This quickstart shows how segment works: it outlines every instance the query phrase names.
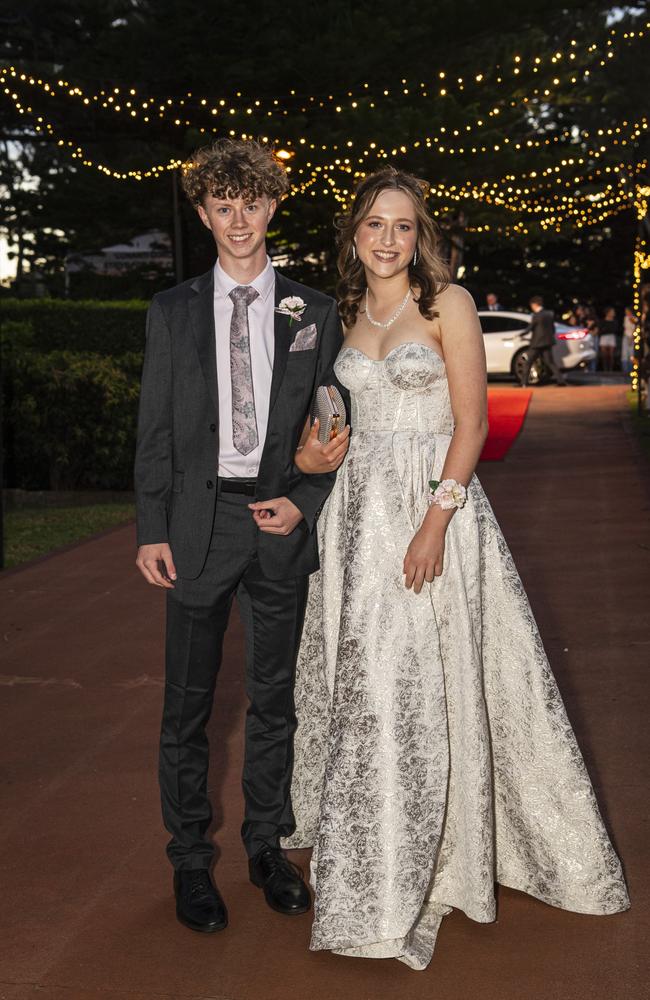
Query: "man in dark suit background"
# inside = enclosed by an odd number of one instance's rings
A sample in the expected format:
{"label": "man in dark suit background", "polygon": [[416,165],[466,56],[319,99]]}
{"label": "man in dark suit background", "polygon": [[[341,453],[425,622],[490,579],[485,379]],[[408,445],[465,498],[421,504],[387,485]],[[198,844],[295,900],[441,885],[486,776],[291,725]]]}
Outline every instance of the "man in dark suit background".
{"label": "man in dark suit background", "polygon": [[567,384],[553,357],[552,349],[555,342],[555,328],[554,315],[552,311],[544,308],[544,302],[541,296],[537,295],[532,297],[529,304],[533,315],[528,328],[521,333],[531,333],[530,343],[526,353],[527,357],[526,365],[521,383],[522,387],[526,387],[532,365],[539,359],[551,370],[558,386],[566,386]]}
{"label": "man in dark suit background", "polygon": [[[274,271],[266,250],[266,229],[288,186],[287,174],[270,149],[252,141],[221,140],[197,152],[184,172],[183,187],[215,240],[219,260],[207,274],[154,296],[148,315],[135,470],[139,568],[148,582],[167,590],[166,677],[160,752],[160,778],[163,818],[171,837],[167,850],[174,872],[177,919],[192,929],[211,933],[227,926],[227,910],[210,874],[214,848],[206,837],[212,814],[207,792],[208,748],[206,733],[232,600],[236,595],[247,635],[246,688],[250,704],[247,715],[243,780],[245,815],[242,832],[252,882],[263,889],[268,905],[285,914],[305,913],[311,902],[301,875],[280,850],[280,837],[294,832],[290,787],[294,728],[293,681],[309,574],[319,567],[315,521],[333,485],[334,474],[303,476],[293,463],[316,386],[334,381],[331,371],[343,338],[335,301]],[[347,447],[347,433],[326,447],[339,454]]]}

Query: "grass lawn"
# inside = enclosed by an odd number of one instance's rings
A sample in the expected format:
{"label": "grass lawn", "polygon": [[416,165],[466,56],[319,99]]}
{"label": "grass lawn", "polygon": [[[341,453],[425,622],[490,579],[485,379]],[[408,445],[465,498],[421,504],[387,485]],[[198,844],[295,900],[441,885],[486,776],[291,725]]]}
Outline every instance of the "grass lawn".
{"label": "grass lawn", "polygon": [[133,504],[108,503],[89,506],[33,508],[13,509],[5,512],[5,564],[7,568],[21,564],[58,548],[84,539],[109,528],[127,522],[135,517],[135,508]]}

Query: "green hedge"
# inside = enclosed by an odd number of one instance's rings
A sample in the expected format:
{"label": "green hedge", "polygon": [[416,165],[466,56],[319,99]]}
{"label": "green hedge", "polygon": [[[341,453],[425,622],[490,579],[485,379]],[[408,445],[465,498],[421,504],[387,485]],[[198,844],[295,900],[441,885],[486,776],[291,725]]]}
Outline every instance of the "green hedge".
{"label": "green hedge", "polygon": [[145,316],[148,303],[142,300],[120,301],[75,301],[52,299],[23,300],[7,298],[0,300],[0,331],[3,349],[13,342],[25,349],[45,353],[57,350],[91,352],[103,355],[121,355],[144,350]]}
{"label": "green hedge", "polygon": [[91,352],[51,351],[44,353],[19,349],[15,345],[3,354],[3,385],[5,437],[6,486],[28,489],[129,489],[131,485],[142,354],[133,351],[114,358]]}

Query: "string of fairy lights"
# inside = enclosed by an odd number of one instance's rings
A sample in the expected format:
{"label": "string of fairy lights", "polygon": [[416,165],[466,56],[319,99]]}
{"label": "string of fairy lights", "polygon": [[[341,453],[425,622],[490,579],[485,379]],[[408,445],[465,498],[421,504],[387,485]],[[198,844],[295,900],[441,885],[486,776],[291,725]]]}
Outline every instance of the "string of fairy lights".
{"label": "string of fairy lights", "polygon": [[[619,125],[602,129],[579,129],[573,126],[543,137],[535,135],[509,137],[506,133],[496,141],[488,142],[471,140],[476,131],[483,128],[493,130],[500,109],[495,106],[474,121],[473,125],[467,124],[462,128],[441,125],[435,134],[423,136],[405,144],[388,148],[382,146],[372,139],[359,140],[351,137],[341,144],[315,143],[302,136],[295,141],[288,138],[284,141],[277,137],[262,136],[262,140],[275,146],[285,145],[292,155],[306,151],[335,152],[341,150],[353,156],[354,146],[364,146],[363,152],[357,154],[357,162],[362,163],[369,157],[399,156],[423,148],[432,153],[449,156],[480,156],[509,149],[516,153],[522,150],[540,149],[587,141],[594,141],[607,136],[626,144],[625,130],[629,128],[632,132],[639,127],[639,123],[623,122]],[[38,114],[30,104],[26,104],[14,88],[8,85],[8,76],[16,72],[13,68],[0,71],[0,84],[6,97],[11,101],[19,114],[33,116],[36,131],[50,130],[54,127],[42,114]],[[250,137],[251,133],[229,129],[228,134],[233,137],[245,138]],[[24,74],[19,75],[33,82]]]}
{"label": "string of fairy lights", "polygon": [[[484,127],[493,129],[501,109],[495,106],[462,128],[440,125],[437,132],[388,149],[371,140],[348,139],[342,146],[349,155],[315,166],[309,159],[303,165],[287,166],[290,172],[295,169],[294,191],[301,192],[313,187],[319,172],[327,181],[326,191],[344,203],[350,191],[331,176],[338,171],[352,175],[354,182],[364,175],[371,161],[400,157],[417,150],[442,156],[494,154],[506,149],[516,152],[567,143],[576,145],[601,140],[600,147],[589,149],[576,162],[580,165],[598,158],[610,150],[602,141],[607,137],[612,145],[627,145],[636,141],[648,127],[647,119],[636,123],[624,122],[612,128],[588,130],[572,127],[548,136],[511,137],[504,133],[497,141],[469,144],[476,130]],[[52,97],[64,95],[89,106],[93,104],[148,121],[155,106],[160,117],[181,103],[185,106],[186,98],[149,98],[138,101],[136,87],[116,87],[91,94],[63,79],[47,81],[11,66],[0,70],[0,85],[20,115],[32,115],[34,132],[47,134],[85,167],[91,167],[116,180],[145,180],[178,168],[182,163],[176,158],[143,168],[120,171],[87,156],[79,142],[59,136],[53,124],[23,101],[14,86],[22,83]],[[519,54],[512,56],[512,76],[527,69],[538,73],[547,63],[554,73],[563,60],[568,65],[585,57],[590,63],[604,65],[624,49],[624,44],[643,38],[650,28],[649,21],[633,31],[621,31],[615,27],[610,29],[603,54],[595,42],[580,45],[574,38],[569,42],[567,52],[557,51],[545,57],[537,55],[529,57],[528,66]],[[488,191],[478,189],[467,182],[460,194],[512,209],[548,215],[550,210],[547,204],[516,202],[510,187]],[[301,135],[295,142],[287,138],[278,154],[286,161],[306,151],[337,152],[342,144],[313,143]],[[538,191],[546,175],[573,164],[574,158],[565,156],[559,164],[529,175]],[[474,74],[475,83],[503,82],[504,67],[497,65],[493,72]],[[233,99],[222,97],[209,108],[213,115],[225,110],[235,114],[238,109],[227,104]],[[427,96],[426,85],[421,82],[419,88],[403,86],[402,93]],[[248,115],[265,108],[262,99],[256,99],[245,110]],[[229,129],[229,136],[252,137],[251,133]],[[304,98],[305,109],[316,102],[316,94]],[[263,140],[280,147],[280,139],[266,136]],[[190,126],[191,120],[176,118],[173,124]],[[445,81],[451,74],[439,69],[437,76]],[[195,99],[202,107],[211,103],[204,97]],[[456,76],[455,85],[465,87],[465,79]],[[366,147],[355,156],[354,147],[361,144]],[[367,97],[371,85],[363,83],[363,92]],[[274,106],[280,105],[280,98],[268,98]],[[381,96],[389,97],[392,91],[385,87]],[[559,86],[561,79],[557,75],[552,81]],[[335,95],[329,94],[326,101],[335,101]],[[582,65],[583,77],[590,69]],[[336,104],[333,109],[340,112],[343,106]],[[353,163],[363,169],[350,170]],[[353,100],[351,106],[358,107],[360,102]],[[459,200],[451,188],[449,195]]]}
{"label": "string of fairy lights", "polygon": [[[546,225],[557,224],[559,217],[548,203],[559,200],[572,208],[569,214],[581,217],[583,222],[595,214],[580,212],[581,199],[575,196],[546,194],[543,202],[523,197],[538,193],[545,184],[562,184],[568,188],[572,184],[562,173],[563,168],[581,167],[609,153],[614,146],[625,146],[635,142],[649,127],[648,119],[644,118],[637,122],[623,122],[618,126],[579,132],[582,140],[592,136],[599,145],[584,150],[582,155],[564,156],[560,162],[542,169],[529,171],[518,178],[508,174],[503,182],[484,182],[478,186],[470,182],[457,186],[438,186],[437,193],[457,201],[470,197],[496,205],[501,205],[514,212],[547,215]],[[351,175],[353,183],[365,175],[366,170],[352,169],[353,165],[364,165],[364,157],[373,149],[377,160],[388,159],[388,152],[371,142],[361,158],[337,157],[330,163],[315,165],[309,160],[294,169],[294,192],[303,193],[320,177],[329,185],[324,191],[332,194],[344,204],[351,190],[339,184],[331,175],[337,171]],[[138,181],[158,176],[168,170],[174,170],[183,165],[183,161],[177,158],[142,169],[119,171],[88,157],[79,143],[59,138],[53,125],[38,115],[33,126],[36,132],[45,132],[85,167],[92,167],[116,180],[134,179]],[[391,155],[398,156],[424,145],[419,139],[409,145],[391,149]],[[628,202],[623,192],[609,197],[612,207]],[[297,153],[282,148],[277,154],[287,162]],[[22,106],[16,95],[10,94],[20,114],[33,110]],[[598,196],[603,197],[613,190],[610,183]],[[527,180],[534,181],[534,186],[519,186]],[[619,172],[627,166],[623,162],[617,165]],[[526,144],[530,147],[537,143],[529,139]],[[424,144],[429,149],[431,144],[427,138]],[[289,172],[295,168],[287,163]],[[446,152],[442,147],[437,152]],[[516,188],[513,182],[520,182]]]}
{"label": "string of fairy lights", "polygon": [[[622,212],[634,209],[640,219],[647,215],[650,189],[636,183],[637,174],[647,169],[647,161],[638,162],[638,142],[650,129],[648,117],[587,130],[573,125],[545,133],[541,110],[563,91],[595,80],[599,69],[624,56],[630,45],[650,35],[650,20],[629,31],[613,26],[600,44],[571,39],[563,49],[545,54],[513,55],[509,61],[464,77],[440,68],[431,79],[380,87],[364,82],[353,91],[303,94],[291,89],[288,94],[250,98],[240,91],[217,98],[191,93],[161,97],[146,93],[134,84],[93,89],[60,77],[47,79],[14,66],[0,67],[0,91],[34,134],[48,138],[79,165],[117,181],[141,182],[192,167],[180,156],[139,168],[120,170],[89,154],[80,141],[63,135],[53,120],[62,101],[78,106],[82,114],[117,115],[138,125],[192,129],[202,135],[256,138],[272,146],[290,174],[292,195],[333,198],[342,208],[348,205],[358,181],[386,161],[394,162],[417,153],[442,160],[454,157],[468,164],[523,151],[560,152],[556,162],[517,174],[508,173],[496,179],[432,184],[429,197],[435,214],[444,217],[471,201],[500,208],[515,217],[512,224],[467,227],[474,233],[527,234],[532,222],[545,231],[562,232],[564,227],[575,229],[602,224]],[[358,113],[363,113],[364,133],[372,129],[372,111],[399,99],[410,107],[424,100],[438,123],[434,129],[389,148],[371,136],[355,134],[353,126]],[[445,102],[461,92],[488,93],[493,97],[490,106],[462,122],[457,120],[458,106],[448,115]],[[350,137],[321,143],[309,134],[309,123],[323,115],[340,116],[337,135],[349,125]],[[650,265],[650,249],[638,238],[634,258],[635,310],[639,315],[642,275]],[[265,126],[293,119],[304,134],[294,136],[263,134]],[[533,77],[525,94],[520,91],[526,77]],[[512,126],[512,111],[520,115],[517,126]],[[635,365],[633,383],[639,378]]]}
{"label": "string of fairy lights", "polygon": [[[287,94],[265,98],[245,99],[241,91],[215,99],[187,92],[181,96],[142,96],[133,85],[114,86],[93,92],[64,79],[44,80],[10,65],[2,70],[4,77],[39,89],[50,97],[66,96],[88,107],[94,106],[146,122],[167,117],[177,126],[191,127],[194,123],[185,116],[189,107],[215,118],[240,114],[269,117],[313,113],[318,109],[332,110],[336,114],[375,106],[384,100],[404,96],[414,99],[450,96],[452,92],[489,84],[492,90],[510,83],[522,74],[540,74],[547,70],[553,71],[552,88],[567,84],[575,85],[589,76],[593,69],[602,67],[625,52],[626,45],[643,39],[650,30],[650,20],[632,30],[621,31],[617,26],[612,26],[604,40],[604,51],[596,42],[586,43],[573,38],[567,43],[566,51],[560,50],[545,55],[523,56],[515,53],[507,65],[497,64],[492,71],[479,72],[463,77],[444,69],[438,70],[431,81],[410,82],[404,77],[397,86],[374,89],[369,82],[362,83],[356,91],[348,90],[342,93],[300,95],[293,89]],[[533,90],[523,101],[551,97],[552,89],[548,86]]]}
{"label": "string of fairy lights", "polygon": [[[611,148],[633,142],[649,128],[646,118],[634,123],[622,122],[619,126],[593,130],[593,136],[601,145],[585,150],[582,155],[566,156],[558,163],[539,170],[532,170],[518,176],[509,174],[499,180],[477,184],[469,181],[459,185],[436,184],[432,188],[431,194],[440,201],[457,204],[472,199],[491,205],[500,206],[515,214],[537,217],[543,230],[554,229],[559,232],[567,221],[576,229],[598,223],[634,205],[633,189],[607,183],[602,190],[581,195],[575,192],[594,182],[600,174],[630,174],[631,168],[626,161],[593,169],[590,175],[580,174],[568,178],[563,171],[581,167],[611,152]],[[304,167],[296,167],[293,194],[332,195],[342,206],[347,203],[355,183],[365,175],[366,171],[353,168],[352,158],[346,157],[326,164],[315,166],[308,160]],[[71,140],[57,139],[54,126],[39,116],[34,126],[36,131],[44,131],[84,166],[92,167],[112,179],[141,181],[188,165],[178,158],[140,170],[119,171],[87,157],[82,147]],[[415,140],[412,144],[391,150],[392,154],[405,153],[420,146],[422,142]],[[508,228],[515,233],[528,233],[526,225],[521,221]],[[553,193],[545,189],[557,186],[574,189],[574,193]],[[349,186],[344,188],[333,174],[347,173]],[[279,150],[278,155],[286,161],[296,156],[293,151]],[[450,204],[440,204],[437,213],[443,215],[449,212]],[[387,158],[387,151],[380,148],[375,150],[378,158]],[[23,107],[12,94],[18,110],[22,113],[32,109]],[[488,232],[489,226],[476,227],[475,232]],[[585,129],[578,134],[583,139],[591,134]],[[376,143],[369,143],[371,150]],[[535,145],[529,139],[527,145]],[[609,138],[609,147],[604,141]]]}
{"label": "string of fairy lights", "polygon": [[[618,126],[588,130],[565,130],[559,135],[541,140],[528,138],[512,142],[508,136],[489,147],[482,145],[478,151],[474,146],[469,152],[497,152],[508,147],[514,151],[537,149],[554,143],[571,135],[573,143],[591,141],[599,144],[585,151],[582,157],[565,154],[560,163],[540,171],[531,171],[527,176],[537,179],[537,184],[546,177],[559,172],[561,167],[584,164],[587,159],[597,159],[616,145],[623,147],[635,142],[649,127],[648,119],[643,118],[639,121],[630,123],[624,121]],[[387,150],[371,140],[360,156],[336,157],[329,167],[347,166],[354,162],[358,165],[365,166],[368,157],[373,156],[376,160],[400,157],[420,149],[428,153],[452,155],[467,152],[462,147],[458,148],[436,145],[430,136]],[[154,164],[144,169],[127,172],[107,169],[115,179],[151,177],[167,169],[175,169],[179,162],[175,158],[164,164]],[[56,137],[56,128],[41,115],[37,115],[33,122],[34,131]],[[32,113],[32,108],[24,106],[12,93],[10,97],[20,115]],[[292,159],[301,149],[299,144],[296,150],[281,148],[279,155],[286,160]],[[80,145],[72,140],[62,140],[60,144],[72,148],[79,156]],[[254,138],[249,133],[230,130],[229,136],[241,138]],[[308,159],[300,172],[312,169],[312,162]],[[262,141],[269,142],[268,137],[262,137]],[[94,166],[91,161],[83,165]],[[610,140],[609,145],[605,144],[606,139]],[[353,146],[351,139],[347,145]]]}
{"label": "string of fairy lights", "polygon": [[[561,225],[563,220],[573,218],[584,224],[603,218],[605,206],[615,210],[629,203],[626,191],[613,195],[610,184],[596,196],[609,199],[601,204],[598,212],[580,194],[553,195],[543,189],[554,183],[571,189],[571,180],[564,177],[563,168],[585,166],[610,153],[613,146],[634,144],[649,127],[645,118],[638,122],[623,122],[613,127],[589,130],[572,127],[550,136],[517,138],[501,135],[500,141],[469,146],[453,144],[463,130],[440,125],[437,133],[386,150],[373,140],[366,140],[361,155],[353,153],[355,139],[345,141],[346,156],[337,156],[329,163],[315,164],[300,154],[313,151],[318,146],[302,136],[294,143],[289,138],[278,152],[292,174],[294,193],[309,191],[316,197],[316,182],[323,180],[326,186],[319,189],[345,204],[353,184],[366,174],[372,162],[399,158],[417,150],[440,156],[494,153],[507,149],[516,152],[571,142],[573,149],[564,147],[560,163],[500,182],[476,184],[468,181],[458,187],[440,188],[437,193],[455,201],[468,198],[503,207],[513,212],[539,215],[545,227]],[[183,162],[177,158],[139,169],[117,170],[88,156],[79,142],[59,136],[53,124],[23,101],[16,90],[7,85],[8,78],[41,88],[53,97],[57,92],[54,85],[9,66],[0,72],[0,83],[19,114],[33,116],[32,126],[35,132],[46,134],[83,166],[93,168],[116,180],[145,180],[178,168]],[[649,21],[639,31],[618,34],[615,28],[610,32],[608,57],[612,55],[614,40],[642,38],[650,25]],[[495,105],[474,122],[475,127],[492,127],[489,119],[498,116],[500,109]],[[68,88],[67,93],[89,104],[92,100],[79,88],[59,79],[58,86]],[[112,107],[137,115],[128,97],[123,106],[115,100]],[[338,144],[320,143],[320,151],[338,150]],[[251,134],[231,128],[227,134],[247,138]],[[549,56],[551,65],[564,58],[561,51]],[[563,215],[555,209],[557,200],[570,210]],[[597,45],[585,46],[587,53],[597,52]],[[541,57],[535,56],[533,68],[541,62]],[[521,57],[516,55],[513,62],[521,64]],[[135,95],[135,88],[129,88],[129,95]],[[592,143],[591,148],[584,149],[584,143]],[[166,105],[159,104],[161,115]],[[263,138],[277,145],[279,141]],[[287,163],[295,157],[295,164]]]}
{"label": "string of fairy lights", "polygon": [[[423,144],[448,155],[479,155],[499,151],[502,142],[507,144],[511,141],[507,136],[495,145],[470,141],[472,136],[484,129],[493,129],[498,123],[498,117],[511,109],[533,104],[536,99],[548,100],[552,93],[547,89],[542,93],[537,90],[516,100],[511,100],[501,106],[495,105],[458,127],[441,126],[437,134],[425,136],[410,145],[413,149]],[[18,92],[21,83],[31,87],[40,87],[42,93],[50,97],[84,95],[79,87],[61,88],[20,71],[15,66],[0,68],[0,81],[4,94],[13,101],[19,113],[33,113],[33,107]],[[304,147],[312,151],[343,151],[359,145],[367,146],[363,154],[367,157],[378,144],[372,140],[351,138],[342,143],[310,142],[308,138],[302,136],[295,142],[289,138],[284,140],[288,146]],[[525,146],[541,148],[589,136],[589,132],[580,132],[573,127],[543,138],[512,139],[512,149],[518,150]],[[120,99],[110,95],[95,107],[106,110],[125,113],[131,118],[141,117],[129,99],[120,104]],[[210,133],[217,134],[225,129],[232,135],[238,134],[236,129],[228,130],[228,122],[209,128],[189,119],[176,117],[172,121],[173,126],[196,129],[200,134]],[[158,106],[157,118],[163,119],[173,99],[169,98]],[[255,107],[249,107],[244,114],[251,115],[261,124],[260,118],[263,112]],[[264,141],[277,145],[283,141],[277,136],[264,136]],[[91,98],[83,97],[83,103],[87,106],[92,105],[100,96],[96,94]],[[399,151],[406,152],[409,146],[401,146],[390,150],[393,156]],[[150,115],[142,115],[142,121],[149,126],[153,120]],[[286,116],[292,113],[290,107],[283,107],[282,114]],[[401,93],[408,95],[412,90],[406,86]],[[419,96],[427,96],[427,91],[417,90]],[[230,107],[230,114],[243,114]],[[361,108],[360,102],[353,102],[355,108]],[[341,112],[340,106],[336,106],[334,111]],[[212,107],[211,112],[217,113],[218,109]],[[142,106],[150,106],[146,100]],[[129,93],[136,93],[132,87]],[[559,79],[553,83],[561,84]]]}

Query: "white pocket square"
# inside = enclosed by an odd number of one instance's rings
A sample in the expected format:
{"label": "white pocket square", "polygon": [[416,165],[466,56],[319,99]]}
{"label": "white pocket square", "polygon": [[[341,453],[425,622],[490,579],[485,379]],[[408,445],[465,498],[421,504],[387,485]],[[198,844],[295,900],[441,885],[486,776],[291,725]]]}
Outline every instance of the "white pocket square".
{"label": "white pocket square", "polygon": [[290,352],[315,349],[318,333],[316,324],[310,324],[297,332],[295,337],[289,348]]}

